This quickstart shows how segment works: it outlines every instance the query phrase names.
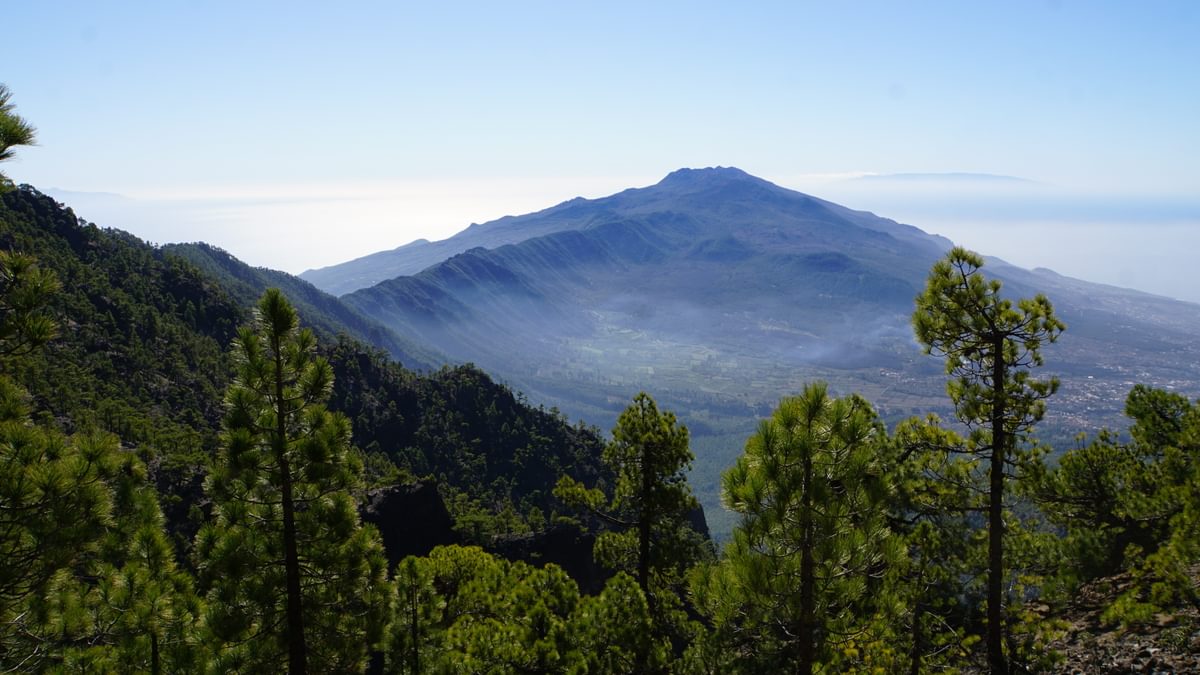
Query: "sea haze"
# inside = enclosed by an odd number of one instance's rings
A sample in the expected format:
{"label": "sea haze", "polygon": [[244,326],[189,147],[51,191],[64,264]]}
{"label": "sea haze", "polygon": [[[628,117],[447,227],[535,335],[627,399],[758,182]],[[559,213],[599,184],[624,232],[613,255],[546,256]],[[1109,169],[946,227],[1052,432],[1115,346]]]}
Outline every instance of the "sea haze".
{"label": "sea haze", "polygon": [[[46,191],[91,220],[129,231],[153,242],[204,241],[218,246],[252,264],[299,274],[424,239],[434,241],[448,239],[468,223],[487,221],[502,215],[526,213],[580,195],[600,197],[628,186],[653,182],[646,176],[582,176],[556,178],[386,181],[362,185],[318,184],[243,186],[194,192],[155,192],[133,195],[55,190]],[[957,173],[858,176],[770,175],[773,181],[851,207],[885,215],[1026,268],[1046,267],[1071,276],[1200,303],[1200,268],[1192,263],[1190,251],[1200,249],[1200,196],[1116,187],[1108,190],[1079,190],[1015,177]]]}
{"label": "sea haze", "polygon": [[1071,276],[1200,303],[1200,269],[1194,265],[1192,251],[1200,249],[1200,196],[1147,189],[1139,191],[1117,186],[1107,190],[1079,190],[1015,177],[980,174],[890,174],[824,182],[798,177],[786,183],[816,190],[825,198],[915,224],[928,232],[941,234],[962,245],[988,253],[1027,268],[1046,267]]}

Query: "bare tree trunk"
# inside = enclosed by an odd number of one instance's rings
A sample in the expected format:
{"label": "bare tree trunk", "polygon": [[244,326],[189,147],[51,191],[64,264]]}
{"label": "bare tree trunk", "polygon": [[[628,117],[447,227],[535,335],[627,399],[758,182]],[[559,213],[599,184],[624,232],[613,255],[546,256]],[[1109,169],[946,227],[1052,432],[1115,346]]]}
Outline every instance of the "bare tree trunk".
{"label": "bare tree trunk", "polygon": [[[650,449],[644,443],[641,450],[641,502],[637,519],[639,542],[637,581],[645,597],[652,621],[654,617],[655,604],[653,595],[649,588],[650,557],[651,517],[649,510],[649,498],[652,487],[652,478],[649,468],[649,459]],[[649,672],[649,651],[645,648],[639,648],[637,656],[639,672]]]}
{"label": "bare tree trunk", "polygon": [[642,449],[641,466],[641,500],[640,511],[638,515],[639,545],[638,572],[638,582],[649,604],[653,604],[649,587],[650,547],[651,529],[651,515],[649,511],[650,494],[653,488],[652,478],[649,468],[649,459],[650,449],[644,444]]}

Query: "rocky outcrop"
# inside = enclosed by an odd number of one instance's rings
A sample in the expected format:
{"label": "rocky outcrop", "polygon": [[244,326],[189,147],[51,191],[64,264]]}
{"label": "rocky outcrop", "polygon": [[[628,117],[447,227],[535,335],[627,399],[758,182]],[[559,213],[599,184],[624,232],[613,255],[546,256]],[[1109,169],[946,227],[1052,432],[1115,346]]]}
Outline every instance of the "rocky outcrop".
{"label": "rocky outcrop", "polygon": [[[463,543],[454,529],[454,523],[433,480],[374,489],[367,494],[361,509],[362,521],[373,524],[380,532],[390,568],[409,555],[425,556],[436,546]],[[513,561],[522,561],[539,567],[549,563],[558,565],[577,582],[584,593],[598,593],[612,573],[593,562],[592,554],[595,536],[571,525],[555,525],[540,532],[498,537],[485,547],[489,552]]]}
{"label": "rocky outcrop", "polygon": [[[1200,608],[1184,605],[1168,609],[1144,624],[1124,627],[1105,623],[1101,619],[1102,612],[1133,582],[1131,576],[1127,573],[1091,582],[1080,588],[1072,602],[1052,617],[1065,623],[1064,635],[1050,646],[1062,654],[1064,660],[1057,672],[1072,675],[1112,675],[1128,673],[1168,674],[1185,673],[1200,673]],[[1191,576],[1200,587],[1200,564],[1191,568]]]}
{"label": "rocky outcrop", "polygon": [[361,508],[362,521],[372,524],[379,530],[391,570],[401,560],[410,555],[425,556],[436,546],[459,543],[459,538],[453,529],[454,523],[433,481],[422,481],[414,483],[390,486],[369,491]]}
{"label": "rocky outcrop", "polygon": [[[575,525],[555,524],[540,532],[496,538],[488,550],[493,553],[514,561],[521,561],[540,566],[550,563],[556,564],[575,580],[583,594],[598,594],[613,575],[613,571],[595,562],[593,552],[596,535]],[[703,508],[698,506],[687,515],[688,524],[708,541],[710,537]]]}
{"label": "rocky outcrop", "polygon": [[711,534],[707,522],[705,513],[702,506],[698,505],[693,510],[689,511],[686,517],[689,524],[694,531],[702,535],[705,540],[711,541]]}
{"label": "rocky outcrop", "polygon": [[582,531],[574,525],[557,524],[539,532],[497,538],[487,549],[491,552],[512,561],[522,561],[539,567],[549,563],[556,564],[575,580],[583,594],[597,594],[612,575],[611,571],[595,563],[593,556],[594,534]]}

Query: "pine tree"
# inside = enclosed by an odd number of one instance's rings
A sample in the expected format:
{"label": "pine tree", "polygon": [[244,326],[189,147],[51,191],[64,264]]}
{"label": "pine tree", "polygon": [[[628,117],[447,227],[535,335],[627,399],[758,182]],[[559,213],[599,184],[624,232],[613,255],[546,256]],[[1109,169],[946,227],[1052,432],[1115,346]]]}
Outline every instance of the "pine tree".
{"label": "pine tree", "polygon": [[437,594],[434,584],[434,573],[426,558],[408,556],[397,565],[394,579],[397,596],[394,617],[389,629],[387,656],[389,672],[416,675],[429,671],[431,665],[439,659],[438,648],[432,646],[435,640],[434,635],[446,604]]}
{"label": "pine tree", "polygon": [[[1137,445],[1145,449],[1150,470],[1144,479],[1137,502],[1129,506],[1129,513],[1160,524],[1166,519],[1165,538],[1151,554],[1147,545],[1145,560],[1135,568],[1136,588],[1128,590],[1109,611],[1109,618],[1128,622],[1147,619],[1159,609],[1185,604],[1200,608],[1200,591],[1191,572],[1200,560],[1200,402],[1189,403],[1179,395],[1136,385],[1127,400],[1126,414],[1136,420],[1130,431]],[[1148,484],[1157,488],[1145,489]]]}
{"label": "pine tree", "polygon": [[[54,661],[61,652],[46,627],[53,619],[48,597],[56,592],[56,580],[68,570],[86,560],[97,548],[111,520],[112,493],[105,481],[118,461],[115,439],[104,434],[82,434],[69,438],[57,430],[32,423],[26,392],[5,375],[0,373],[0,666],[18,670],[37,670]],[[45,308],[59,284],[53,273],[39,268],[31,257],[0,250],[0,370],[6,370],[10,359],[44,344],[56,333],[56,325]],[[78,606],[81,599],[73,597],[68,604]]]}
{"label": "pine tree", "polygon": [[644,594],[633,578],[624,573],[619,573],[609,580],[599,595],[582,597],[572,618],[571,629],[575,644],[584,657],[589,673],[618,673],[651,672],[662,669],[667,663],[670,655],[671,644],[655,634],[652,616]]}
{"label": "pine tree", "polygon": [[[10,101],[12,92],[4,85],[0,83],[0,161],[9,160],[13,155],[14,146],[31,145],[35,143],[35,132],[34,127],[13,112],[13,106]],[[0,173],[0,192],[11,187],[11,182],[4,174]]]}
{"label": "pine tree", "polygon": [[1187,571],[1200,556],[1196,536],[1200,494],[1200,407],[1177,393],[1136,385],[1127,396],[1125,413],[1133,421],[1127,437],[1103,430],[1089,443],[1065,452],[1054,469],[1036,475],[1031,490],[1051,522],[1064,531],[1060,544],[1064,559],[1059,576],[1069,586],[1120,572],[1132,572],[1134,581],[1108,612],[1106,618],[1131,623],[1143,621],[1181,600],[1196,603],[1200,596]]}
{"label": "pine tree", "polygon": [[7,359],[24,354],[42,346],[57,334],[57,324],[49,314],[47,308],[50,299],[61,287],[54,272],[40,268],[33,257],[7,251],[0,251],[0,359],[0,366],[7,366]]}
{"label": "pine tree", "polygon": [[887,435],[869,404],[859,397],[831,398],[823,382],[807,386],[800,396],[785,399],[747,442],[745,452],[723,478],[724,497],[729,507],[742,516],[722,561],[697,581],[701,608],[711,617],[726,649],[731,650],[728,667],[746,672],[813,672],[816,665],[837,659],[832,647],[846,644],[886,608],[883,576],[901,551],[885,525],[885,500],[890,488],[880,460]]}
{"label": "pine tree", "polygon": [[203,611],[189,574],[177,567],[174,550],[164,531],[162,514],[153,487],[148,483],[145,466],[133,453],[123,452],[107,479],[113,498],[111,524],[96,550],[82,565],[75,565],[75,574],[59,574],[52,597],[68,602],[71,606],[47,604],[46,620],[63,628],[53,631],[69,637],[59,657],[66,669],[81,672],[178,672],[203,670],[207,657],[199,638]]}
{"label": "pine tree", "polygon": [[976,637],[968,634],[966,626],[972,619],[968,609],[981,599],[975,585],[963,581],[978,577],[978,497],[980,493],[976,458],[968,452],[966,439],[944,427],[936,416],[913,418],[900,422],[893,434],[887,471],[895,488],[887,506],[889,527],[903,544],[906,554],[895,580],[902,610],[893,620],[894,640],[899,649],[897,662],[914,675],[952,666],[966,658]]}
{"label": "pine tree", "polygon": [[613,439],[603,452],[602,459],[617,474],[611,502],[599,489],[588,489],[568,476],[560,479],[554,493],[569,504],[590,510],[614,528],[597,536],[595,558],[611,568],[632,574],[646,597],[658,631],[682,640],[684,618],[680,615],[678,597],[684,586],[686,571],[712,553],[706,543],[690,526],[687,516],[699,506],[687,482],[686,472],[693,459],[688,443],[688,430],[668,411],[660,411],[651,397],[642,391],[620,416],[613,430]]}
{"label": "pine tree", "polygon": [[913,321],[915,333],[927,353],[946,357],[946,372],[953,377],[946,386],[959,420],[969,427],[974,451],[988,463],[988,529],[987,646],[990,669],[997,674],[1009,673],[1003,621],[1004,576],[1004,494],[1008,467],[1017,466],[1019,444],[1045,412],[1045,399],[1057,390],[1058,379],[1031,379],[1030,368],[1043,365],[1041,346],[1055,340],[1066,326],[1055,316],[1050,302],[1043,294],[1015,303],[1001,296],[1001,282],[986,279],[980,271],[984,261],[977,254],[956,247],[933,266],[924,291],[918,296]]}
{"label": "pine tree", "polygon": [[235,341],[236,379],[229,389],[222,452],[205,486],[214,503],[215,520],[198,534],[198,550],[208,591],[208,626],[221,648],[217,668],[304,672],[348,672],[362,669],[369,646],[381,639],[388,603],[386,565],[377,531],[360,524],[351,492],[360,484],[361,462],[350,450],[349,422],[324,408],[333,381],[329,364],[317,355],[314,334],[299,328],[296,312],[278,290],[272,288],[259,300],[254,325],[241,328]]}
{"label": "pine tree", "polygon": [[[69,438],[57,431],[32,424],[23,401],[24,393],[0,376],[0,577],[0,665],[19,670],[37,670],[61,658],[60,640],[88,632],[89,627],[83,607],[85,590],[73,583],[72,571],[92,560],[111,521],[112,495],[106,480],[119,462],[116,439],[106,434],[82,434]],[[58,610],[63,607],[75,608],[66,613]]]}

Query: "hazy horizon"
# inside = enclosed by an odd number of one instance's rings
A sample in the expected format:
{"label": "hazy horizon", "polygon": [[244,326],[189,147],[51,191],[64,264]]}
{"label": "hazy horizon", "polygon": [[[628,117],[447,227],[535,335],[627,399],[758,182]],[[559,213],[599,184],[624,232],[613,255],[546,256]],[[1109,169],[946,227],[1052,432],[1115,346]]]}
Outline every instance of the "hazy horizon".
{"label": "hazy horizon", "polygon": [[[607,3],[602,7],[475,3],[411,6],[370,1],[350,8],[317,3],[124,3],[115,7],[77,1],[15,4],[5,15],[14,29],[0,45],[0,59],[15,66],[0,77],[11,89],[16,112],[38,127],[38,146],[21,148],[4,171],[14,179],[60,195],[86,218],[159,242],[207,240],[256,265],[300,273],[420,239],[443,239],[473,223],[534,211],[576,196],[595,197],[654,182],[677,167],[736,166],[781,185],[905,222],[1023,266],[1044,266],[1074,276],[1200,302],[1200,272],[1186,257],[1200,231],[1200,68],[1200,5],[1182,0],[1132,5],[1030,0],[994,6],[941,2],[904,6],[878,1],[836,5],[774,2],[735,6],[698,3]],[[861,180],[861,176],[898,174],[903,180]],[[1016,177],[1019,181],[974,180],[981,175]]]}
{"label": "hazy horizon", "polygon": [[[856,209],[866,210],[948,238],[956,243],[1026,268],[1045,267],[1064,275],[1200,303],[1200,274],[1190,268],[1191,252],[1200,248],[1200,200],[1171,196],[1078,195],[1030,181],[988,184],[985,177],[924,175],[917,177],[864,174],[871,182],[854,177],[819,175],[786,177],[772,182]],[[338,191],[335,186],[313,186],[307,191],[232,192],[226,195],[162,194],[138,198],[108,193],[83,193],[53,188],[41,188],[98,225],[126,230],[155,244],[202,241],[221,247],[250,264],[298,274],[424,239],[434,241],[451,237],[470,225],[544,209],[577,196],[595,199],[628,188],[652,184],[662,177],[621,184],[619,178],[579,179],[580,190],[573,190],[569,179],[494,182],[380,184]],[[374,215],[404,206],[405,224],[372,222]],[[356,237],[328,239],[330,220],[341,221],[336,231],[356,230]]]}

